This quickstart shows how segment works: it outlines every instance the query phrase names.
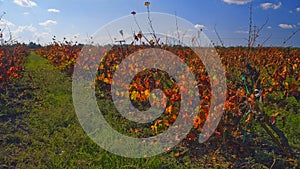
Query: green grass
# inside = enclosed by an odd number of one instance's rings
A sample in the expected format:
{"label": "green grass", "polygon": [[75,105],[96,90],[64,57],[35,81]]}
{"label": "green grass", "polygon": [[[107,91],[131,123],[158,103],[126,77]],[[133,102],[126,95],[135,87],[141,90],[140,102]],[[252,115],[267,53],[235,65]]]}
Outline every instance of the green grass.
{"label": "green grass", "polygon": [[[210,145],[215,148],[207,152],[209,153],[201,153],[197,156],[193,156],[192,151],[194,150],[189,150],[183,155],[178,158],[173,157],[176,150],[151,158],[135,159],[122,157],[112,154],[102,149],[96,144],[86,135],[78,121],[74,109],[72,101],[72,85],[71,78],[53,67],[44,59],[32,52],[27,59],[25,72],[22,79],[16,80],[16,84],[2,96],[10,99],[5,108],[0,110],[1,117],[0,118],[0,168],[53,168],[57,169],[62,168],[102,168],[106,169],[115,168],[133,169],[138,168],[159,168],[163,169],[172,168],[228,168],[231,164],[236,162],[235,166],[251,166],[255,168],[269,168],[273,161],[271,160],[276,159],[276,165],[282,166],[286,165],[286,161],[281,165],[278,164],[285,158],[272,153],[258,150],[255,154],[237,162],[233,154],[228,154],[220,148]],[[298,115],[293,113],[292,117],[287,119],[292,121],[285,129],[288,137],[295,141],[295,146],[299,146],[299,142],[293,132],[299,132],[295,126],[299,123],[299,119]],[[106,118],[112,125],[114,121],[113,115],[108,112]],[[104,109],[111,110],[109,105],[105,105],[105,102],[97,102],[102,105]],[[116,130],[124,130],[121,125],[116,125]],[[190,159],[191,155],[195,159]],[[204,151],[199,148],[198,151]]]}

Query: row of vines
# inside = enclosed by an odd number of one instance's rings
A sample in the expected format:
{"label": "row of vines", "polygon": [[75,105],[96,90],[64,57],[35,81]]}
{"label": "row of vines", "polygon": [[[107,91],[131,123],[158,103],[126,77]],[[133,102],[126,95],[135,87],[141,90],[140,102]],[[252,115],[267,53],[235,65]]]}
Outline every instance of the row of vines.
{"label": "row of vines", "polygon": [[[222,140],[219,144],[224,144],[232,150],[242,150],[244,146],[262,146],[262,140],[248,137],[255,137],[255,133],[259,133],[255,127],[255,118],[250,114],[245,117],[246,112],[239,106],[245,102],[254,105],[263,100],[264,108],[268,116],[265,120],[269,124],[278,126],[283,131],[293,132],[297,131],[297,127],[287,129],[283,128],[289,123],[288,115],[299,115],[300,86],[300,49],[294,48],[278,48],[274,47],[264,48],[262,47],[251,49],[239,47],[240,48],[218,48],[216,49],[226,70],[226,80],[227,86],[225,107],[221,122],[211,139],[218,138]],[[141,72],[135,72],[135,65],[131,65],[129,70],[139,74],[133,80],[128,89],[130,94],[130,98],[133,105],[140,110],[144,110],[150,107],[149,98],[151,91],[156,88],[162,89],[168,99],[166,104],[163,100],[154,101],[152,104],[158,104],[167,105],[163,115],[151,123],[140,125],[130,122],[126,122],[129,126],[126,134],[137,137],[144,137],[153,136],[163,132],[176,121],[180,107],[180,90],[173,79],[163,72],[152,69]],[[194,73],[198,83],[200,102],[199,109],[199,113],[194,119],[194,128],[182,144],[183,146],[192,148],[197,143],[197,139],[206,119],[208,115],[211,96],[210,84],[218,85],[218,79],[210,80],[202,62],[190,48],[178,46],[168,47],[169,46],[159,47],[158,48],[166,50],[175,54],[190,67]],[[150,48],[150,46],[144,45],[139,46],[129,45],[119,45],[108,49],[104,47],[88,47],[88,52],[91,58],[81,65],[89,65],[89,63],[97,63],[98,69],[98,73],[95,82],[97,89],[98,98],[104,100],[111,101],[112,97],[110,92],[112,81],[112,77],[118,66],[125,57],[140,50]],[[56,43],[36,50],[37,53],[46,58],[54,65],[68,75],[72,75],[76,61],[83,47],[79,45],[65,44]],[[99,50],[105,54],[102,60],[97,61],[93,60],[99,55]],[[293,137],[289,142],[293,145],[299,145],[297,138]],[[261,97],[257,98],[255,95],[255,88],[261,91]],[[126,93],[117,93],[117,95],[123,97]]]}
{"label": "row of vines", "polygon": [[26,57],[29,53],[28,47],[20,45],[16,45],[14,46],[0,46],[0,73],[1,71],[0,78],[0,89],[4,89],[12,79],[20,78],[24,69],[24,65]]}

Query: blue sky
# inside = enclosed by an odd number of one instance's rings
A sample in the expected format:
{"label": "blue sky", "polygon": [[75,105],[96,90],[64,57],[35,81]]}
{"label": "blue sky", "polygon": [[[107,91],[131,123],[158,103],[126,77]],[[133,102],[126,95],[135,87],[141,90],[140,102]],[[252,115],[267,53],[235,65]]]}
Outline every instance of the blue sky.
{"label": "blue sky", "polygon": [[[9,38],[8,33],[9,28],[14,40],[27,43],[30,41],[46,44],[50,43],[53,36],[55,35],[59,41],[65,37],[70,40],[84,42],[96,31],[101,27],[110,22],[124,16],[129,15],[132,11],[136,11],[137,13],[146,12],[146,8],[143,0],[0,0],[0,13],[6,13],[0,22],[0,28],[2,28],[4,34],[4,38]],[[249,7],[251,0],[154,0],[150,0],[150,10],[153,12],[159,12],[171,14],[185,19],[203,29],[204,33],[213,41],[217,44],[220,44],[214,30],[215,26],[226,46],[242,45],[246,45],[247,41],[249,24]],[[270,39],[263,45],[268,46],[278,46],[294,32],[300,29],[300,0],[253,0],[253,21],[255,25],[260,26],[269,18],[268,23],[261,32],[257,42],[262,44],[270,35]],[[293,38],[289,40],[286,46],[291,46],[300,47],[300,31]]]}

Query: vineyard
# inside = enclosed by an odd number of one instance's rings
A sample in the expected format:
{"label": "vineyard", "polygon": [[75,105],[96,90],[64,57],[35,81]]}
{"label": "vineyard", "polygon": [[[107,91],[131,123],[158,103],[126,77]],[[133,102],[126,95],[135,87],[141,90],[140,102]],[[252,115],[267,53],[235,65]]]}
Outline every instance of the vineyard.
{"label": "vineyard", "polygon": [[[245,48],[236,48],[228,49],[219,47],[218,52],[226,69],[228,91],[226,92],[227,97],[225,111],[222,121],[224,124],[216,132],[217,135],[222,135],[238,125],[235,122],[245,114],[239,106],[245,101],[253,105],[259,101],[254,95],[254,89],[258,88],[262,91],[261,96],[264,100],[264,107],[268,111],[270,118],[266,119],[272,124],[281,123],[285,125],[287,116],[291,113],[296,116],[299,112],[298,102],[300,98],[299,83],[300,74],[298,65],[300,61],[299,55],[300,49],[270,48],[258,48],[250,51]],[[166,117],[159,119],[150,126],[157,135],[157,124],[163,130],[175,121],[179,108],[176,104],[180,99],[176,85],[169,85],[173,82],[167,75],[157,70],[146,70],[137,77],[129,87],[131,99],[136,106],[148,106],[147,101],[150,91],[156,88],[165,88],[164,91],[169,99],[169,104],[165,111]],[[195,119],[194,128],[200,132],[209,110],[208,108],[210,97],[210,90],[206,88],[210,83],[209,78],[202,63],[195,55],[191,49],[182,47],[170,47],[165,49],[177,55],[189,65],[198,78],[199,95],[203,101],[200,106],[201,110],[199,114]],[[118,47],[112,48],[99,64],[97,79],[95,83],[99,90],[98,92],[102,94],[99,99],[110,100],[111,96],[109,92],[113,74],[125,56],[129,55],[139,50],[148,48],[150,46],[126,46],[123,50]],[[73,71],[76,58],[77,58],[80,51],[80,47],[60,46],[56,44],[49,48],[37,50],[37,53],[46,58],[60,69],[68,74]],[[249,115],[243,122],[251,123],[252,115]],[[107,50],[102,48],[96,48],[94,55],[97,55],[97,50]],[[51,54],[46,54],[42,51],[56,51]],[[156,103],[163,103],[162,99]],[[239,134],[234,136],[239,139]],[[214,84],[219,83],[215,79]],[[142,131],[142,129],[134,129],[138,131]],[[247,78],[242,78],[247,74]]]}
{"label": "vineyard", "polygon": [[[55,42],[50,45],[31,50],[24,45],[0,46],[0,122],[0,168],[7,168],[153,168],[294,168],[299,168],[300,143],[299,139],[300,81],[300,49],[294,48],[259,47],[250,49],[241,47],[231,48],[216,48],[226,71],[226,82],[227,86],[225,107],[223,116],[213,135],[205,143],[199,144],[198,139],[208,115],[211,98],[211,84],[218,85],[218,79],[210,79],[201,60],[196,57],[194,51],[189,48],[181,46],[116,45],[109,49],[104,47],[90,47],[91,60],[98,63],[97,75],[95,80],[96,92],[99,107],[110,125],[116,130],[128,136],[139,138],[154,136],[163,132],[173,125],[177,118],[180,107],[180,92],[186,90],[177,86],[175,80],[163,71],[156,69],[148,69],[139,73],[132,81],[128,89],[132,105],[140,110],[145,110],[153,104],[159,104],[167,106],[160,118],[150,123],[140,124],[124,119],[113,105],[110,89],[112,84],[112,77],[123,59],[127,56],[140,50],[151,48],[163,49],[175,54],[190,67],[196,77],[200,100],[199,113],[193,120],[193,128],[181,143],[164,154],[154,157],[142,159],[133,159],[117,156],[105,151],[92,142],[84,133],[78,121],[72,104],[71,79],[74,67],[83,47],[77,44],[62,44]],[[155,100],[150,104],[149,100],[150,94],[153,89],[162,89],[167,98],[166,104],[163,100]],[[101,53],[105,53],[104,59],[97,61],[92,59]],[[91,61],[86,59],[86,63],[78,63],[84,66]],[[135,72],[133,64],[131,72]],[[125,93],[118,93],[120,97]]]}

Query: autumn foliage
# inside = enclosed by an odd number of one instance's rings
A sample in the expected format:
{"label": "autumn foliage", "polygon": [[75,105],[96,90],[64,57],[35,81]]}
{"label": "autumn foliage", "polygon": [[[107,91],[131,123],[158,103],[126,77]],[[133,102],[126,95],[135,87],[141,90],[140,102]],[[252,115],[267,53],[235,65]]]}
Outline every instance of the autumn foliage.
{"label": "autumn foliage", "polygon": [[[245,101],[253,105],[258,101],[253,94],[256,87],[262,91],[262,99],[265,99],[266,104],[277,104],[275,100],[267,98],[281,91],[285,97],[295,97],[299,102],[300,98],[299,84],[300,78],[300,50],[296,48],[277,48],[273,47],[267,48],[260,47],[250,50],[247,48],[218,48],[216,49],[222,62],[226,70],[226,80],[227,86],[225,107],[222,119],[214,135],[220,137],[226,133],[230,134],[230,138],[237,140],[242,138],[244,134],[237,129],[238,122],[245,113],[239,105]],[[153,132],[151,135],[155,135],[163,132],[176,121],[180,108],[180,92],[185,89],[180,88],[176,85],[176,81],[166,73],[162,71],[154,69],[149,69],[142,72],[137,72],[137,74],[128,88],[132,104],[137,108],[141,110],[147,109],[152,104],[157,104],[166,105],[165,110],[162,116],[146,126]],[[156,47],[173,53],[177,56],[189,66],[193,72],[198,83],[200,101],[198,114],[194,119],[193,128],[187,138],[187,141],[195,141],[201,131],[209,112],[209,108],[211,99],[211,83],[218,85],[218,78],[211,81],[202,62],[190,48],[179,46],[158,46]],[[110,91],[112,82],[112,77],[118,66],[125,57],[133,53],[154,46],[140,45],[118,45],[109,49],[104,47],[90,47],[91,60],[86,60],[86,63],[79,63],[85,65],[90,62],[97,63],[98,71],[95,81],[95,84],[102,93],[100,99],[112,100]],[[71,74],[82,47],[77,45],[61,45],[56,43],[37,50],[37,52],[47,59],[58,68]],[[153,89],[161,89],[167,98],[167,101],[161,100],[155,100],[150,104],[149,100],[150,94]],[[254,115],[249,115],[242,123],[250,125]],[[98,61],[94,59],[100,53],[105,53],[103,59]],[[270,117],[271,123],[276,123],[276,119],[278,115],[275,114]],[[141,133],[142,129],[136,129],[130,128],[130,131]],[[117,93],[117,95],[124,97],[125,93]],[[131,71],[135,72],[133,64]],[[125,74],[130,72],[123,72]]]}
{"label": "autumn foliage", "polygon": [[15,45],[17,46],[0,46],[0,89],[2,89],[3,90],[10,80],[14,79],[19,78],[22,76],[22,72],[24,69],[24,64],[26,56],[29,54],[29,50],[24,46],[20,45]]}
{"label": "autumn foliage", "polygon": [[74,64],[76,63],[76,59],[78,56],[81,50],[81,47],[79,46],[68,43],[67,44],[63,44],[55,42],[52,45],[46,46],[42,48],[37,49],[36,52],[38,54],[48,59],[51,64],[52,64],[61,70],[66,72],[69,75],[71,75],[73,71]]}

